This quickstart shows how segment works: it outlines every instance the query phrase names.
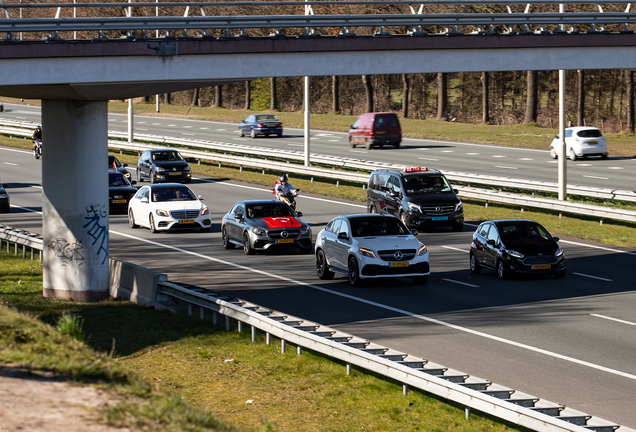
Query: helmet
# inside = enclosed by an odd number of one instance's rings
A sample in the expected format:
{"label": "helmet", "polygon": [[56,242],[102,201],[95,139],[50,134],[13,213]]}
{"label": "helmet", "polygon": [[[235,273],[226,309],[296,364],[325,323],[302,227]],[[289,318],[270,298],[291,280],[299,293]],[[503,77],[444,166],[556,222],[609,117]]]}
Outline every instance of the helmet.
{"label": "helmet", "polygon": [[36,128],[37,129],[41,129],[41,125],[37,125]]}
{"label": "helmet", "polygon": [[288,180],[288,178],[286,174],[284,174],[280,176],[279,181],[279,182],[283,183],[281,182],[287,182]]}

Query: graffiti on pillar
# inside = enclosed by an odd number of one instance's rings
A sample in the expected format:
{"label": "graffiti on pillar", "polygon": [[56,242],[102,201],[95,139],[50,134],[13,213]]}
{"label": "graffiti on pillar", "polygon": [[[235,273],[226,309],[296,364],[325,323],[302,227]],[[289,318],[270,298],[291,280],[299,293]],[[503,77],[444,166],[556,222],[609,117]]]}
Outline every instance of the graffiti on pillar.
{"label": "graffiti on pillar", "polygon": [[102,265],[108,260],[108,239],[107,222],[108,212],[105,206],[92,205],[86,208],[86,214],[85,218],[88,222],[82,227],[85,228],[88,235],[93,238],[92,246],[98,245],[97,252],[97,256],[102,256]]}
{"label": "graffiti on pillar", "polygon": [[55,256],[62,259],[62,265],[65,266],[70,264],[74,264],[78,266],[82,266],[84,258],[80,251],[83,247],[80,241],[75,241],[74,243],[70,243],[65,239],[60,238],[51,242],[47,247],[52,250]]}

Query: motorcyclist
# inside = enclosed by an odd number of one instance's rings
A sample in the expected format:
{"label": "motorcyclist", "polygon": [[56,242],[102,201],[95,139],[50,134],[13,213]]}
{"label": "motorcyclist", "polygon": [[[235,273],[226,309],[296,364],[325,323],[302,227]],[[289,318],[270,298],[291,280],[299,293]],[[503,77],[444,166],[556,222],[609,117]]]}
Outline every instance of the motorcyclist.
{"label": "motorcyclist", "polygon": [[42,141],[42,130],[40,125],[38,125],[35,130],[32,136],[32,140],[35,142],[36,141]]}
{"label": "motorcyclist", "polygon": [[36,159],[38,159],[41,157],[42,137],[42,132],[41,127],[42,126],[38,125],[35,130],[32,136],[33,143],[34,143],[33,147],[33,151]]}
{"label": "motorcyclist", "polygon": [[[286,174],[282,174],[276,183],[274,192],[275,192],[277,199],[287,202],[286,198],[290,193],[294,197],[297,193],[296,189],[288,182],[288,178]],[[295,201],[292,201],[292,203],[288,202],[295,210]]]}

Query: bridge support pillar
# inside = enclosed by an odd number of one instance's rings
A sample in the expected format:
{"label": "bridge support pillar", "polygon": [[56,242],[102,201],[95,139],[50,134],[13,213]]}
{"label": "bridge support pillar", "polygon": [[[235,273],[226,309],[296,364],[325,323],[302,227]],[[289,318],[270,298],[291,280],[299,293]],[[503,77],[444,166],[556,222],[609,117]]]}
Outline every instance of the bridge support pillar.
{"label": "bridge support pillar", "polygon": [[107,102],[65,101],[42,100],[43,154],[42,161],[44,258],[43,263],[43,296],[51,298],[69,298],[82,301],[98,301],[109,297],[109,286],[108,181],[106,169],[108,163]]}

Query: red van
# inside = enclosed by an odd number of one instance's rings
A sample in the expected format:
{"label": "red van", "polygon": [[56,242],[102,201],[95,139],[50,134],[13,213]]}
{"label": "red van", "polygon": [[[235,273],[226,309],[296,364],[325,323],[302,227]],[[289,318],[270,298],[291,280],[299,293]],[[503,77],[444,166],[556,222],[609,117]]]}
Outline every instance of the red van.
{"label": "red van", "polygon": [[351,127],[349,134],[349,140],[350,146],[354,148],[358,145],[364,145],[368,150],[375,146],[391,145],[398,149],[402,139],[400,123],[396,114],[387,112],[381,112],[379,113],[366,113],[361,115]]}

